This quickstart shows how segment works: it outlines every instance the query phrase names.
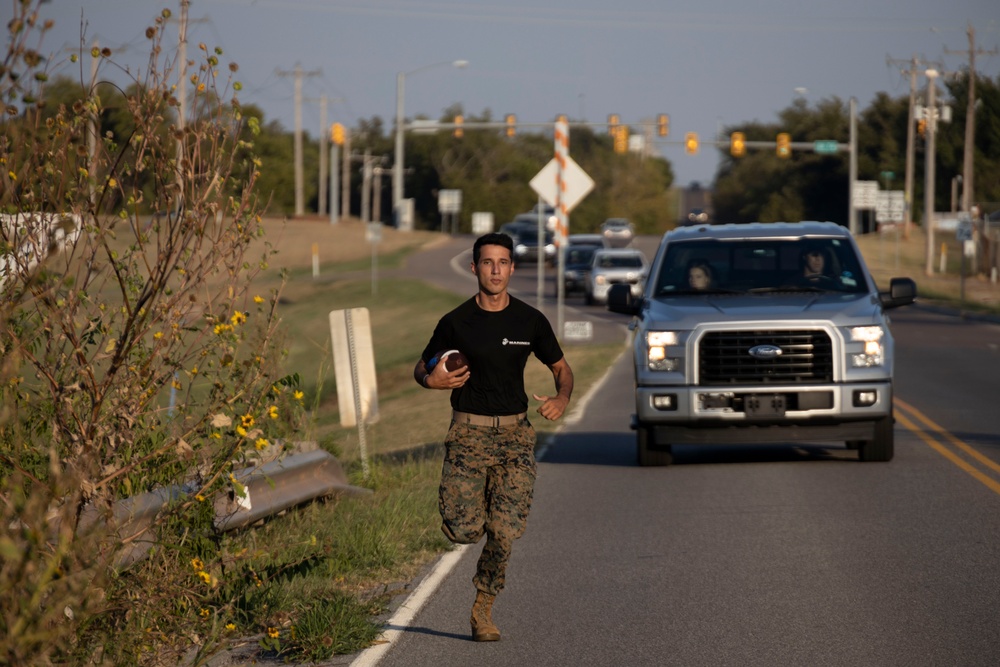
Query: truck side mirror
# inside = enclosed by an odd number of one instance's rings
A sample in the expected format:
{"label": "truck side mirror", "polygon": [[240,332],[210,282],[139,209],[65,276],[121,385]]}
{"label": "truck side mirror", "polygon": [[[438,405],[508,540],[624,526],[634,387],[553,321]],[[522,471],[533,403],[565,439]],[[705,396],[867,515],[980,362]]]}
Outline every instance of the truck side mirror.
{"label": "truck side mirror", "polygon": [[631,286],[627,284],[615,284],[610,287],[608,294],[608,309],[613,312],[621,313],[631,315],[636,315],[640,311],[641,299],[637,300],[632,297]]}
{"label": "truck side mirror", "polygon": [[886,292],[880,292],[879,295],[883,309],[889,309],[912,304],[917,296],[917,289],[916,284],[911,278],[892,278],[890,281],[890,289]]}

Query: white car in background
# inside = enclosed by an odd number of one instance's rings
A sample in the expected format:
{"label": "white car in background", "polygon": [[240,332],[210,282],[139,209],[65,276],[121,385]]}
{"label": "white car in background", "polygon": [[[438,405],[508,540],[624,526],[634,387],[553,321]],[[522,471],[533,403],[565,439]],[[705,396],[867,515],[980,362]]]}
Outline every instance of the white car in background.
{"label": "white car in background", "polygon": [[589,305],[596,303],[606,304],[608,300],[608,292],[612,285],[624,284],[630,287],[633,297],[637,299],[641,297],[645,286],[648,264],[645,255],[637,249],[625,248],[607,248],[597,250],[594,255],[584,288],[585,294],[585,302]]}

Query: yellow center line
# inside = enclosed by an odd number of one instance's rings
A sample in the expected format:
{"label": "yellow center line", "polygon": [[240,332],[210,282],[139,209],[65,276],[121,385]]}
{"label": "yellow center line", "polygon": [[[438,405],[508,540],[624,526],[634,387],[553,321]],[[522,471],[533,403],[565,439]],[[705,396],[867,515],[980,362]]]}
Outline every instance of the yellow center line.
{"label": "yellow center line", "polygon": [[[903,414],[896,413],[896,418],[908,429],[923,440],[933,449],[986,486],[995,493],[1000,494],[1000,483],[988,476],[960,457],[955,453],[939,442]],[[900,408],[906,405],[898,398],[893,398]],[[921,416],[920,412],[911,407],[906,406],[913,411],[916,415]],[[965,443],[961,443],[964,449],[969,447]],[[948,435],[945,431],[941,433]]]}
{"label": "yellow center line", "polygon": [[910,405],[898,397],[894,397],[894,402],[897,406],[906,410],[934,431],[946,438],[957,447],[996,472],[1000,473],[1000,464],[979,452],[972,447],[961,440],[933,421],[916,408]]}

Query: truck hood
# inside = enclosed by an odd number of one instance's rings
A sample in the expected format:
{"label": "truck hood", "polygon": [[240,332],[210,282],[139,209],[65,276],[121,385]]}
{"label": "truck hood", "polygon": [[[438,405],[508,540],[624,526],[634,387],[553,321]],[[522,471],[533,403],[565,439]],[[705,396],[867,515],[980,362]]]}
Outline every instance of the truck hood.
{"label": "truck hood", "polygon": [[693,329],[699,325],[723,322],[772,322],[779,319],[785,325],[799,323],[806,324],[822,321],[834,322],[837,326],[849,326],[858,322],[867,323],[877,320],[881,305],[875,294],[810,293],[766,293],[762,294],[737,294],[682,295],[649,299],[639,318],[651,318],[658,328]]}

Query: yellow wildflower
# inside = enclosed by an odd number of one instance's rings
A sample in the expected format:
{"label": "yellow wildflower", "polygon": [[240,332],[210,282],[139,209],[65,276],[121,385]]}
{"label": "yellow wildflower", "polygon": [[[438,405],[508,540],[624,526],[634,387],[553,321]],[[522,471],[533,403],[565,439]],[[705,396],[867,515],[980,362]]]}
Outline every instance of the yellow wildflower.
{"label": "yellow wildflower", "polygon": [[260,304],[264,302],[264,298],[259,295],[254,295],[253,299],[255,303]]}
{"label": "yellow wildflower", "polygon": [[301,401],[304,397],[304,393],[301,391],[295,391],[294,394],[294,398],[297,400]]}
{"label": "yellow wildflower", "polygon": [[213,432],[208,436],[212,439],[220,439],[222,438],[221,434],[217,432]]}
{"label": "yellow wildflower", "polygon": [[172,382],[172,387],[177,390],[181,390],[182,386],[180,382],[175,380],[173,381]]}
{"label": "yellow wildflower", "polygon": [[255,419],[249,412],[241,417],[241,423],[245,428],[249,428],[255,425]]}
{"label": "yellow wildflower", "polygon": [[201,608],[199,613],[202,618],[208,618],[210,614],[209,610],[205,608]]}
{"label": "yellow wildflower", "polygon": [[197,574],[200,579],[205,583],[211,583],[211,576],[208,572],[204,571],[199,571]]}
{"label": "yellow wildflower", "polygon": [[268,637],[273,638],[277,638],[280,636],[280,632],[278,628],[274,627],[268,627],[267,631]]}
{"label": "yellow wildflower", "polygon": [[236,432],[240,437],[244,437],[247,435],[247,431],[245,428],[241,426],[237,426],[236,428]]}
{"label": "yellow wildflower", "polygon": [[236,625],[231,622],[226,624],[225,629],[226,627],[226,630],[232,631],[236,629]]}
{"label": "yellow wildflower", "polygon": [[108,181],[108,186],[112,188],[116,187],[118,185],[116,179],[112,178],[111,177]]}
{"label": "yellow wildflower", "polygon": [[256,450],[262,450],[268,446],[268,441],[263,438],[258,438],[255,443]]}
{"label": "yellow wildflower", "polygon": [[198,502],[204,502],[205,500],[205,496],[201,494],[196,494],[196,496],[195,497]]}
{"label": "yellow wildflower", "polygon": [[15,172],[11,170],[8,173],[8,177],[12,180],[16,181],[17,180],[17,176]]}
{"label": "yellow wildflower", "polygon": [[246,314],[240,311],[235,311],[231,318],[231,321],[234,326],[238,326],[246,322]]}
{"label": "yellow wildflower", "polygon": [[199,571],[204,569],[204,563],[200,559],[196,557],[191,560],[190,562],[194,570]]}
{"label": "yellow wildflower", "polygon": [[271,405],[268,409],[268,414],[271,419],[277,419],[279,415],[278,409],[276,405]]}

